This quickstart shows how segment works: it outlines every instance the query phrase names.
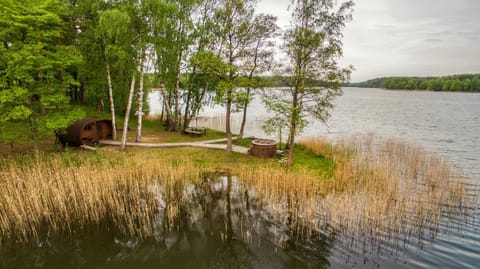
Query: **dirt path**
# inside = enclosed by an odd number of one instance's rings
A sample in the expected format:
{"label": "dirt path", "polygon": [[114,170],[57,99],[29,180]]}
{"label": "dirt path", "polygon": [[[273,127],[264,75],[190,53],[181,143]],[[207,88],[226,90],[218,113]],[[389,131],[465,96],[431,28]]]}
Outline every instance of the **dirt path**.
{"label": "dirt path", "polygon": [[[227,145],[221,144],[214,144],[217,143],[226,141],[226,137],[225,139],[220,139],[210,140],[195,142],[168,143],[143,143],[127,142],[126,145],[128,147],[136,147],[157,148],[161,148],[182,147],[194,147],[214,149],[221,150],[225,150]],[[120,146],[120,141],[108,140],[99,140],[99,145]],[[249,154],[249,149],[245,147],[233,145],[232,150],[239,153],[245,154]]]}

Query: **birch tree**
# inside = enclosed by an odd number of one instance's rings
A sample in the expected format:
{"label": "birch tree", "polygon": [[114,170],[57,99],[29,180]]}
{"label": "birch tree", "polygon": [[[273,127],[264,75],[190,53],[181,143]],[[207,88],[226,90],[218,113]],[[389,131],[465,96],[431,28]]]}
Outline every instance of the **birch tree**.
{"label": "birch tree", "polygon": [[292,15],[291,24],[284,34],[283,38],[284,42],[283,48],[287,56],[284,73],[289,79],[289,88],[286,92],[282,90],[266,93],[265,104],[278,117],[286,120],[271,120],[272,123],[285,122],[289,130],[288,145],[289,150],[288,154],[287,165],[291,165],[293,160],[293,149],[296,137],[307,123],[307,115],[322,121],[329,119],[333,98],[341,94],[341,83],[347,80],[352,68],[340,68],[337,61],[342,55],[342,31],[345,27],[345,23],[351,20],[351,13],[353,6],[353,1],[347,1],[338,5],[335,0],[292,0]]}
{"label": "birch tree", "polygon": [[217,97],[220,102],[225,105],[226,109],[225,120],[225,127],[227,138],[227,152],[232,152],[232,146],[231,114],[240,97],[237,91],[237,80],[240,75],[239,71],[239,67],[251,40],[249,33],[251,29],[251,24],[254,14],[254,10],[257,0],[223,0],[219,2],[219,8],[217,8],[215,16],[216,27],[215,32],[218,38],[219,45],[217,49],[224,60],[229,67],[228,75],[227,79],[218,84],[217,89]]}
{"label": "birch tree", "polygon": [[205,70],[200,70],[200,66],[204,64],[197,60],[204,57],[207,65],[212,55],[207,52],[212,52],[214,49],[216,38],[213,31],[214,27],[214,13],[217,2],[216,0],[203,0],[198,9],[192,14],[194,26],[192,36],[192,45],[188,53],[188,61],[187,70],[184,75],[185,77],[185,93],[183,96],[184,103],[183,130],[188,128],[192,119],[196,116],[203,105],[209,101],[206,100],[207,92],[213,92],[217,78],[216,76],[210,77],[206,76]]}
{"label": "birch tree", "polygon": [[243,138],[247,115],[247,109],[252,97],[252,89],[258,88],[262,85],[257,76],[267,71],[272,70],[274,64],[273,55],[274,43],[272,39],[277,35],[279,29],[276,23],[277,18],[271,15],[259,14],[254,18],[250,32],[250,44],[246,50],[242,68],[246,77],[242,85],[245,90],[245,96],[240,102],[242,113],[242,120],[239,134],[237,139],[239,142]]}
{"label": "birch tree", "polygon": [[122,46],[118,44],[127,41],[124,37],[128,36],[128,26],[130,23],[130,18],[127,13],[116,9],[105,10],[100,12],[99,23],[98,28],[96,29],[99,41],[102,49],[105,65],[105,69],[107,84],[107,88],[110,111],[112,123],[112,136],[113,140],[117,140],[116,121],[114,95],[110,63],[112,61],[120,55],[125,54],[120,52],[123,50]]}
{"label": "birch tree", "polygon": [[187,62],[187,52],[189,48],[193,43],[193,29],[192,14],[201,1],[197,0],[163,1],[148,0],[150,24],[151,30],[151,40],[155,53],[155,65],[158,75],[161,87],[162,97],[165,108],[169,131],[177,131],[180,129],[181,119],[180,111],[181,105],[181,77]]}
{"label": "birch tree", "polygon": [[142,112],[143,98],[143,80],[144,64],[146,53],[147,41],[147,36],[149,32],[148,25],[148,19],[146,15],[148,12],[148,5],[144,5],[143,1],[129,1],[126,9],[131,19],[131,23],[129,26],[128,44],[131,49],[130,57],[129,59],[134,68],[131,71],[130,87],[126,107],[120,147],[120,151],[125,151],[128,129],[128,128],[135,90],[137,76],[139,76],[140,83],[138,103],[139,108],[137,109],[138,117],[137,117],[139,125],[137,128],[136,141],[141,140],[141,125],[143,110]]}

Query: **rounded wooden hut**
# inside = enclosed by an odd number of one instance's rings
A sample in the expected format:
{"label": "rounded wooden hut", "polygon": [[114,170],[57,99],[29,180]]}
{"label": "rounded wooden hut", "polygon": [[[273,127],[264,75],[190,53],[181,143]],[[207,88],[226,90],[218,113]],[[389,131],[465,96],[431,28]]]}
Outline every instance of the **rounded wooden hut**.
{"label": "rounded wooden hut", "polygon": [[75,122],[68,127],[65,134],[57,134],[59,141],[64,145],[74,146],[87,145],[92,146],[97,144],[102,139],[112,139],[112,135],[113,131],[112,124],[111,120],[106,119],[102,119],[84,118],[86,119],[81,119]]}

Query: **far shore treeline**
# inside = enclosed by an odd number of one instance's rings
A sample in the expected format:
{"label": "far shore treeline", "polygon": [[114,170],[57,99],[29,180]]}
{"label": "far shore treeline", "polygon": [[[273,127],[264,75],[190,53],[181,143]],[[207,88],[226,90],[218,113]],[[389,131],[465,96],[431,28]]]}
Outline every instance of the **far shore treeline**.
{"label": "far shore treeline", "polygon": [[[455,75],[439,77],[387,77],[377,78],[361,82],[344,83],[343,86],[347,87],[370,88],[398,89],[411,90],[451,91],[480,92],[480,74],[461,74],[459,75]],[[259,87],[290,87],[291,78],[280,76],[259,76],[253,78]],[[155,74],[146,74],[146,88],[151,89],[160,88],[160,84]],[[314,86],[321,86],[322,82],[318,80],[311,80],[307,82]]]}
{"label": "far shore treeline", "polygon": [[[292,86],[292,77],[282,76],[257,76],[250,79],[246,77],[243,79],[248,79],[253,81],[257,88],[284,88]],[[158,74],[150,73],[145,75],[145,88],[152,90],[157,90],[161,88],[161,83],[158,78]],[[322,81],[318,80],[311,79],[307,79],[306,84],[313,86],[322,86]],[[185,74],[181,78],[186,77],[190,74]]]}
{"label": "far shore treeline", "polygon": [[443,91],[480,92],[480,74],[458,74],[460,75],[455,75],[439,77],[389,77],[377,78],[361,82],[343,84],[348,87],[373,88],[395,89],[418,90]]}

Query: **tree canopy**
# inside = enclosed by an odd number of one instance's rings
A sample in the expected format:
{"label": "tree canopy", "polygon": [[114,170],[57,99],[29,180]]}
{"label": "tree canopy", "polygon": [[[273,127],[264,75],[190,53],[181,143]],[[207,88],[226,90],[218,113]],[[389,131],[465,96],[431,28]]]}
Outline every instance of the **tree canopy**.
{"label": "tree canopy", "polygon": [[16,125],[28,125],[30,130],[30,137],[34,143],[35,152],[38,152],[37,140],[39,132],[52,130],[64,127],[73,120],[81,116],[81,112],[70,106],[70,100],[67,94],[70,88],[79,85],[72,75],[72,68],[81,63],[81,58],[75,46],[63,41],[68,25],[63,19],[69,15],[67,10],[60,1],[22,1],[5,0],[0,6],[0,39],[2,44],[0,48],[0,121],[2,127],[0,131],[3,138],[9,140],[23,137],[12,135],[17,130]]}
{"label": "tree canopy", "polygon": [[[285,125],[289,129],[288,142],[289,150],[287,164],[291,164],[293,160],[293,148],[296,137],[307,123],[307,114],[322,121],[326,121],[330,115],[330,110],[333,106],[332,101],[334,97],[340,95],[342,83],[348,80],[352,68],[341,68],[336,61],[342,56],[342,31],[346,24],[351,18],[352,1],[347,1],[338,5],[332,0],[298,0],[293,2],[291,26],[285,32],[283,37],[284,43],[283,48],[288,58],[282,73],[288,75],[288,90],[271,91],[265,94],[265,106],[274,113],[274,117],[267,122],[266,129],[270,131],[274,127]],[[320,80],[320,84],[310,83],[316,80]]]}
{"label": "tree canopy", "polygon": [[141,139],[141,124],[144,107],[144,85],[155,85],[160,89],[163,103],[162,117],[169,131],[179,131],[186,128],[204,105],[214,101],[226,107],[227,150],[232,149],[231,112],[243,111],[244,126],[249,102],[256,89],[277,83],[289,87],[293,103],[272,96],[269,107],[287,118],[270,122],[285,122],[289,127],[291,144],[306,122],[304,117],[309,113],[322,120],[327,118],[332,98],[340,93],[340,84],[351,70],[338,67],[337,60],[342,54],[341,33],[345,23],[350,19],[351,0],[338,5],[332,0],[292,1],[292,24],[283,34],[283,50],[289,60],[278,70],[283,79],[270,75],[279,64],[275,62],[276,38],[281,34],[274,15],[256,13],[257,0],[160,0],[86,0],[82,1],[62,0],[3,0],[0,5],[0,140],[4,142],[31,139],[36,149],[38,134],[62,129],[83,115],[79,105],[95,107],[101,111],[109,109],[113,125],[113,138],[116,139],[116,114],[125,114],[121,149],[124,148],[131,111],[135,111],[138,118],[137,142]]}

